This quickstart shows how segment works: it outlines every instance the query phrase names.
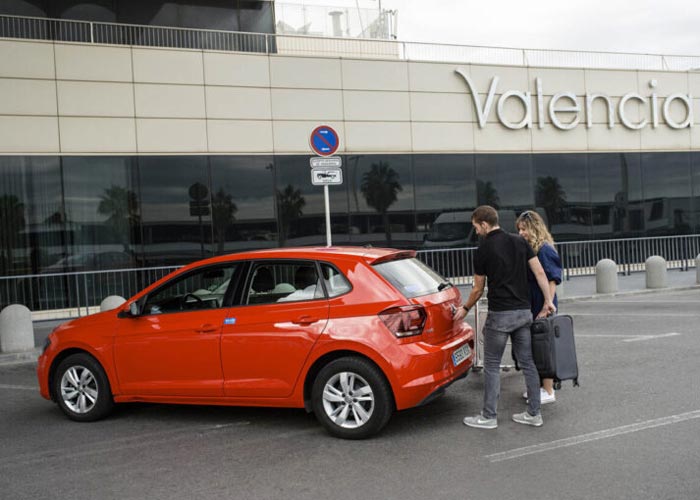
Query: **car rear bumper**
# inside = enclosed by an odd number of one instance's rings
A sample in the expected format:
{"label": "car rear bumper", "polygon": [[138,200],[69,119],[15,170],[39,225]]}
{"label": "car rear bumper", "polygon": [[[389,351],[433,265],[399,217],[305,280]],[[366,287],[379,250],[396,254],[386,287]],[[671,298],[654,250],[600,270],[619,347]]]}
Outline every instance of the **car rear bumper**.
{"label": "car rear bumper", "polygon": [[[467,334],[462,334],[441,345],[432,345],[419,342],[405,345],[408,351],[408,355],[402,368],[397,370],[399,382],[394,388],[396,408],[400,410],[425,404],[439,396],[452,383],[466,376],[473,365],[475,353],[473,335],[470,329]],[[455,367],[451,354],[465,345],[470,345],[470,354],[466,359]]]}

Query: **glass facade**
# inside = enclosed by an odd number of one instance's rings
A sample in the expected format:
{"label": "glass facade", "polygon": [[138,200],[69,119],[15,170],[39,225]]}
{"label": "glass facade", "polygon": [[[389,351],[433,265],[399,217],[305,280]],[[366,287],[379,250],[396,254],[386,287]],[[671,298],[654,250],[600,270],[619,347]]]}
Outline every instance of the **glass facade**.
{"label": "glass facade", "polygon": [[203,1],[189,0],[16,0],[0,0],[0,14],[88,21],[190,28],[263,33],[274,33],[274,10],[272,1],[227,0],[209,0]]}
{"label": "glass facade", "polygon": [[[149,156],[99,157],[13,156],[0,157],[0,273],[11,275],[180,264],[208,256],[264,247],[325,244],[324,188],[310,184],[309,156],[242,156]],[[418,249],[473,244],[468,232],[470,211],[481,203],[497,206],[507,231],[522,210],[533,209],[544,216],[556,240],[561,241],[686,234],[700,231],[700,152],[644,153],[421,155],[342,155],[344,184],[329,187],[333,243]]]}

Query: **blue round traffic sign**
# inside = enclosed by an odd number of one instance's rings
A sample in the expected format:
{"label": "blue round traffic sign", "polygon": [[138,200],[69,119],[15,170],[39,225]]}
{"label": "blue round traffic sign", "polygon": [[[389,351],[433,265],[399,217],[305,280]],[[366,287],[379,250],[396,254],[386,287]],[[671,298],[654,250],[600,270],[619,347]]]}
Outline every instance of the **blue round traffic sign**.
{"label": "blue round traffic sign", "polygon": [[328,156],[334,154],[337,150],[339,146],[339,139],[338,135],[334,129],[325,125],[321,125],[313,130],[310,137],[310,144],[313,151],[317,154],[323,156]]}

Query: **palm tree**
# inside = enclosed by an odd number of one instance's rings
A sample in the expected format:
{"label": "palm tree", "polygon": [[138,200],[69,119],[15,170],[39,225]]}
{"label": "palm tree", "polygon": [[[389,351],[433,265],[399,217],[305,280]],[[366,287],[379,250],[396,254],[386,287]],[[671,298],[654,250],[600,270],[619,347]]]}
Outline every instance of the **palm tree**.
{"label": "palm tree", "polygon": [[217,253],[222,254],[224,250],[226,231],[227,226],[235,220],[235,214],[238,209],[230,194],[227,194],[222,188],[212,196],[212,220],[218,247]]}
{"label": "palm tree", "polygon": [[0,197],[0,248],[2,251],[0,262],[0,269],[3,275],[9,274],[12,267],[13,259],[13,250],[17,245],[20,238],[20,232],[25,227],[24,206],[16,196],[5,194]]}
{"label": "palm tree", "polygon": [[544,208],[550,225],[559,221],[559,216],[566,203],[566,194],[557,177],[548,176],[538,178],[536,188],[536,205]]}
{"label": "palm tree", "polygon": [[138,213],[138,201],[136,193],[121,186],[114,185],[105,189],[98,206],[97,213],[108,216],[106,223],[110,225],[117,239],[122,241],[125,251],[128,250],[131,239],[131,228],[137,226],[140,220]]}
{"label": "palm tree", "polygon": [[276,189],[276,199],[280,226],[279,233],[280,246],[283,246],[289,236],[291,223],[303,215],[303,208],[306,202],[299,189],[295,189],[290,183],[281,191]]}
{"label": "palm tree", "polygon": [[500,201],[497,190],[496,190],[491,181],[487,181],[477,180],[477,205],[489,205],[498,210],[499,208]]}
{"label": "palm tree", "polygon": [[385,231],[387,243],[391,246],[391,231],[389,223],[388,211],[389,207],[397,201],[397,195],[402,189],[398,173],[386,162],[381,161],[371,165],[371,169],[363,174],[361,185],[361,191],[368,205],[376,210],[382,217],[382,221]]}

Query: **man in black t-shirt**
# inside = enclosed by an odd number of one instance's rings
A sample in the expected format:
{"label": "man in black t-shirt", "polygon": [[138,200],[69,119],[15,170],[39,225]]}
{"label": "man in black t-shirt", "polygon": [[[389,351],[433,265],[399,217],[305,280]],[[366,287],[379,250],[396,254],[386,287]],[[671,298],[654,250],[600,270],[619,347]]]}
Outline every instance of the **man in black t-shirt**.
{"label": "man in black t-shirt", "polygon": [[530,246],[522,237],[504,232],[498,224],[498,212],[490,206],[479,206],[472,214],[472,223],[478,235],[482,238],[474,258],[475,271],[473,287],[466,304],[454,314],[455,321],[462,321],[468,312],[483,294],[486,280],[488,280],[488,299],[489,309],[482,333],[484,341],[484,402],[482,411],[479,415],[464,418],[464,424],[471,427],[493,429],[497,427],[497,405],[500,392],[500,364],[509,336],[512,343],[512,348],[524,375],[529,396],[527,411],[513,415],[513,420],[526,425],[541,426],[543,422],[540,410],[540,380],[532,357],[530,329],[532,318],[527,277],[527,268],[533,272],[544,295],[544,307],[537,317],[543,317],[555,312],[546,276],[537,257]]}

